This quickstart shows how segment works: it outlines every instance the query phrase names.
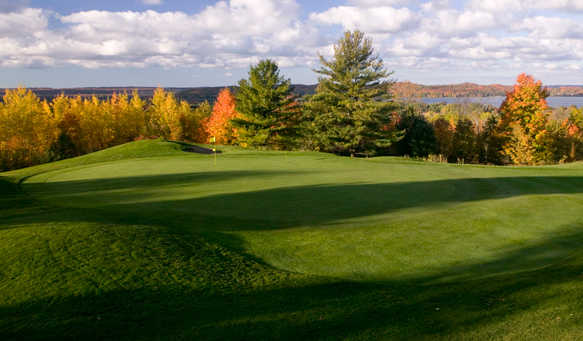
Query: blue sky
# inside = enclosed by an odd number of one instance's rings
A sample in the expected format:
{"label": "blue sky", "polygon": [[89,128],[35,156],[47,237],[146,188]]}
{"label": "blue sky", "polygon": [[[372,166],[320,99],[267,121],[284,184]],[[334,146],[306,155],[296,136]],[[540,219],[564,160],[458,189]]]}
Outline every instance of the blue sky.
{"label": "blue sky", "polygon": [[294,83],[316,83],[317,77],[311,70],[318,65],[318,55],[331,56],[333,44],[344,30],[361,29],[373,39],[377,51],[396,80],[430,84],[443,84],[467,82],[511,84],[519,73],[528,72],[547,84],[583,84],[583,0],[424,0],[352,0],[338,1],[274,0],[231,0],[219,1],[201,0],[100,0],[0,0],[0,87],[26,86],[31,87],[118,86],[153,86],[178,87],[231,85],[246,76],[249,66],[264,58],[274,58]]}

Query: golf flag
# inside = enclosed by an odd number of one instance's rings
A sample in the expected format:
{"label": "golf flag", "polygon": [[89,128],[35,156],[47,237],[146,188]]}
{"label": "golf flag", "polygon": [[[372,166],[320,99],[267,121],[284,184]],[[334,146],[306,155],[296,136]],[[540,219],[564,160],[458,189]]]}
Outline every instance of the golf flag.
{"label": "golf flag", "polygon": [[214,144],[216,141],[216,139],[213,135],[210,139],[210,142]]}

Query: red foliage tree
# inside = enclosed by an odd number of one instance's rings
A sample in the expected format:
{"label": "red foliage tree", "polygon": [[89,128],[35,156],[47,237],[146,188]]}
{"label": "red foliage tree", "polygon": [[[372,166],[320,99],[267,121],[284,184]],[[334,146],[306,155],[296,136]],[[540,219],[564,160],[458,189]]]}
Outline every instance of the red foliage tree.
{"label": "red foliage tree", "polygon": [[221,90],[214,105],[212,113],[207,123],[206,129],[210,139],[214,139],[217,144],[231,144],[236,137],[236,129],[230,124],[230,120],[237,117],[235,98],[229,89],[227,88]]}

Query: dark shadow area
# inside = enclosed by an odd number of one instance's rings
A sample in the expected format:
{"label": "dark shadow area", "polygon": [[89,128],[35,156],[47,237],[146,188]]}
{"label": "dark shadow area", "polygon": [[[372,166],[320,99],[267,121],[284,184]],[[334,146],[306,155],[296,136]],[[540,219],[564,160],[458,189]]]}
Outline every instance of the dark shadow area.
{"label": "dark shadow area", "polygon": [[135,190],[119,192],[99,192],[109,189],[131,189],[143,187],[169,185],[187,185],[198,181],[219,180],[243,176],[277,175],[283,173],[247,172],[207,172],[190,174],[96,180],[77,182],[55,182],[48,184],[28,184],[24,189],[39,193],[55,193],[55,200],[71,201],[82,200],[95,203],[96,207],[91,209],[97,220],[126,223],[163,225],[163,226],[217,231],[282,229],[308,225],[324,225],[346,219],[363,217],[393,212],[403,209],[419,208],[492,199],[500,199],[528,195],[573,194],[583,192],[583,177],[559,177],[553,176],[452,179],[418,182],[332,185],[317,185],[275,188],[257,191],[211,195],[197,198],[176,200],[157,199],[156,196],[166,192],[145,193]]}
{"label": "dark shadow area", "polygon": [[196,145],[178,141],[171,141],[176,144],[180,145],[182,150],[186,152],[202,154],[209,155],[216,154],[220,154],[223,152],[216,148],[212,149],[207,148]]}
{"label": "dark shadow area", "polygon": [[[56,197],[65,197],[69,195],[80,195],[101,196],[97,192],[115,190],[125,190],[129,189],[136,190],[153,188],[167,186],[186,186],[198,183],[208,183],[224,181],[235,179],[255,177],[264,177],[293,174],[301,174],[301,172],[287,171],[204,171],[200,172],[190,172],[170,174],[141,176],[108,178],[100,179],[67,181],[61,182],[35,183],[23,183],[24,191],[34,194],[39,194],[52,193]],[[116,194],[116,198],[123,199],[122,194]]]}
{"label": "dark shadow area", "polygon": [[[46,212],[47,208],[37,202],[32,198],[20,191],[17,185],[0,177],[0,230],[2,226],[13,219],[29,218],[30,217],[36,216],[40,213]],[[43,217],[42,219],[47,219]]]}
{"label": "dark shadow area", "polygon": [[[577,312],[577,316],[570,319],[566,316],[561,323],[561,337],[570,336],[574,339],[581,335],[582,281],[583,263],[581,257],[572,257],[559,264],[536,271],[486,278],[479,281],[461,281],[443,284],[433,284],[438,277],[449,276],[450,270],[438,276],[400,281],[387,281],[380,283],[356,283],[312,278],[299,282],[286,282],[284,287],[278,287],[211,294],[174,287],[145,288],[52,299],[15,306],[0,307],[0,338],[7,340],[54,340],[74,339],[93,340],[114,339],[121,340],[230,339],[241,340],[286,339],[340,339],[354,337],[369,339],[396,339],[403,340],[460,337],[458,333],[479,328],[487,328],[500,338],[516,326],[500,323],[514,316],[535,318],[537,309],[548,305],[562,307],[556,314]],[[515,257],[550,248],[567,239],[583,241],[583,231],[543,241],[501,256],[496,262],[508,263]],[[465,266],[465,271],[471,272],[489,264],[478,263]],[[537,338],[537,328],[525,330],[524,337]],[[556,284],[567,290],[557,294]]]}

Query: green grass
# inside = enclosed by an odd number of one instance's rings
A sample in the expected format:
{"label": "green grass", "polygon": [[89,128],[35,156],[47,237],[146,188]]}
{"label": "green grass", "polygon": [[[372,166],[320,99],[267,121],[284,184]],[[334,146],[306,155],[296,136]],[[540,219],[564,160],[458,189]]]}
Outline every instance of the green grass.
{"label": "green grass", "polygon": [[226,147],[215,157],[184,152],[181,144],[159,141],[139,141],[73,159],[0,174],[0,339],[9,339],[299,339],[545,339],[583,339],[583,164],[530,168],[463,166],[419,162],[395,158],[352,159],[318,153],[262,152]]}

